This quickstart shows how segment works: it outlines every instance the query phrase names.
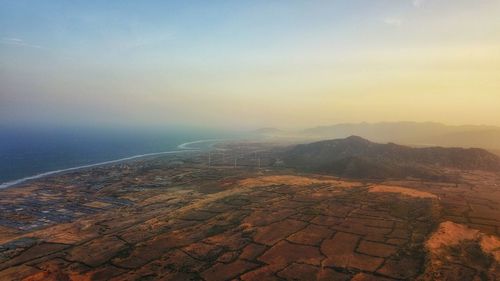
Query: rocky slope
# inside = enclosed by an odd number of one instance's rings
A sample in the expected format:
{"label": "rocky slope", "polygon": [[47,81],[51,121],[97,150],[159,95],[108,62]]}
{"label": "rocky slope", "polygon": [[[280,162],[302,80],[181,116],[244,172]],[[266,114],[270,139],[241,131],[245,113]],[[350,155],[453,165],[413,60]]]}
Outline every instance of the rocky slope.
{"label": "rocky slope", "polygon": [[344,139],[330,140],[295,146],[282,154],[285,165],[307,171],[324,172],[344,176],[369,178],[406,177],[429,178],[436,179],[443,176],[439,169],[445,167],[466,170],[500,171],[500,158],[494,154],[482,149],[472,148],[467,149],[461,148],[449,148],[437,147],[415,148],[390,143],[386,144],[375,143],[356,136],[352,136]]}

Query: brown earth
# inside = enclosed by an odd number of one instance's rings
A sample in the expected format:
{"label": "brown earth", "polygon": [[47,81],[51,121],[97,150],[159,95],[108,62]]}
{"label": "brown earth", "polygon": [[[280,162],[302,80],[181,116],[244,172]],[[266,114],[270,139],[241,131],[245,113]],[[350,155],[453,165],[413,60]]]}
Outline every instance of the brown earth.
{"label": "brown earth", "polygon": [[[3,225],[0,229],[0,280],[291,280],[499,280],[500,177],[494,173],[466,172],[462,183],[440,183],[406,180],[377,183],[349,181],[331,177],[301,174],[276,169],[258,170],[250,168],[206,167],[200,161],[173,168],[160,164],[145,170],[142,161],[127,168],[111,167],[62,175],[1,191],[3,208],[25,206],[41,198],[57,208],[51,211],[73,208],[71,212],[60,211],[64,216],[75,215],[70,221],[53,222],[37,228],[29,229],[40,217],[54,220],[60,217],[44,217],[43,201],[38,213],[33,209],[25,210],[25,218],[21,227]],[[104,185],[100,190],[84,189],[86,183],[100,177]],[[0,214],[0,223],[17,222],[6,211]],[[113,173],[118,173],[117,180],[111,180]],[[40,192],[47,193],[46,197],[39,197]]]}

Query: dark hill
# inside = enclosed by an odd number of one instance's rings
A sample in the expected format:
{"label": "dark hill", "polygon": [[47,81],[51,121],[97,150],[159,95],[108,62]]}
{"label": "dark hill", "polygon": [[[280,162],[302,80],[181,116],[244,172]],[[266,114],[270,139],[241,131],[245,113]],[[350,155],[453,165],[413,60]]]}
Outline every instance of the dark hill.
{"label": "dark hill", "polygon": [[308,144],[298,145],[285,152],[283,158],[285,165],[307,171],[330,173],[342,176],[370,178],[398,178],[411,177],[437,179],[443,176],[436,168],[453,168],[465,170],[477,170],[496,171],[500,170],[500,158],[486,150],[474,148],[467,149],[461,148],[444,148],[440,147],[414,148],[391,143],[385,144],[375,143],[356,136],[352,136],[344,139],[322,141]]}
{"label": "dark hill", "polygon": [[438,123],[427,122],[423,123],[413,122],[383,122],[381,123],[352,123],[340,124],[310,128],[302,131],[301,135],[312,137],[319,139],[331,139],[344,138],[351,135],[357,135],[380,143],[393,142],[401,144],[454,147],[478,147],[488,149],[500,149],[500,127],[492,126],[475,126],[471,125],[459,126],[451,126]]}

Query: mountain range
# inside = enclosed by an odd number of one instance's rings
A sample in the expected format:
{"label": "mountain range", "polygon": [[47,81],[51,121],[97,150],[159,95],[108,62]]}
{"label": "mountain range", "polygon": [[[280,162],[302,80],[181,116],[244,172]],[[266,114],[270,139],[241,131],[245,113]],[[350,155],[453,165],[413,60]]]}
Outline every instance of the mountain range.
{"label": "mountain range", "polygon": [[344,138],[352,135],[356,135],[377,142],[392,142],[416,147],[433,146],[456,147],[475,147],[487,149],[498,153],[500,150],[500,127],[492,126],[475,125],[453,126],[430,122],[419,123],[417,122],[383,122],[381,123],[347,123],[328,126],[323,126],[292,131],[288,131],[271,128],[255,131],[256,135],[264,136],[273,138],[290,140],[292,138],[296,138],[301,141],[305,140],[310,141],[329,139]]}
{"label": "mountain range", "polygon": [[360,178],[403,178],[410,177],[436,180],[445,179],[446,175],[443,168],[466,170],[500,171],[500,157],[483,149],[475,148],[460,148],[426,147],[417,148],[390,143],[385,144],[372,142],[358,136],[351,136],[347,138],[322,141],[293,146],[284,152],[281,156],[286,166],[296,168],[304,171],[326,173],[341,176]]}

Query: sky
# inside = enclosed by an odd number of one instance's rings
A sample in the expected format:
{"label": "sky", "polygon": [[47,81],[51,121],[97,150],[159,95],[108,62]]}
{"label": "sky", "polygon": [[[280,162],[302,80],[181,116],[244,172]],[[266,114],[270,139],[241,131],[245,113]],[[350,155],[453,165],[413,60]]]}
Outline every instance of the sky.
{"label": "sky", "polygon": [[347,122],[432,121],[455,125],[462,124],[500,125],[500,0],[423,0],[237,1],[132,1],[0,0],[0,124],[138,126],[162,126],[166,125],[241,128],[273,127],[296,128]]}

